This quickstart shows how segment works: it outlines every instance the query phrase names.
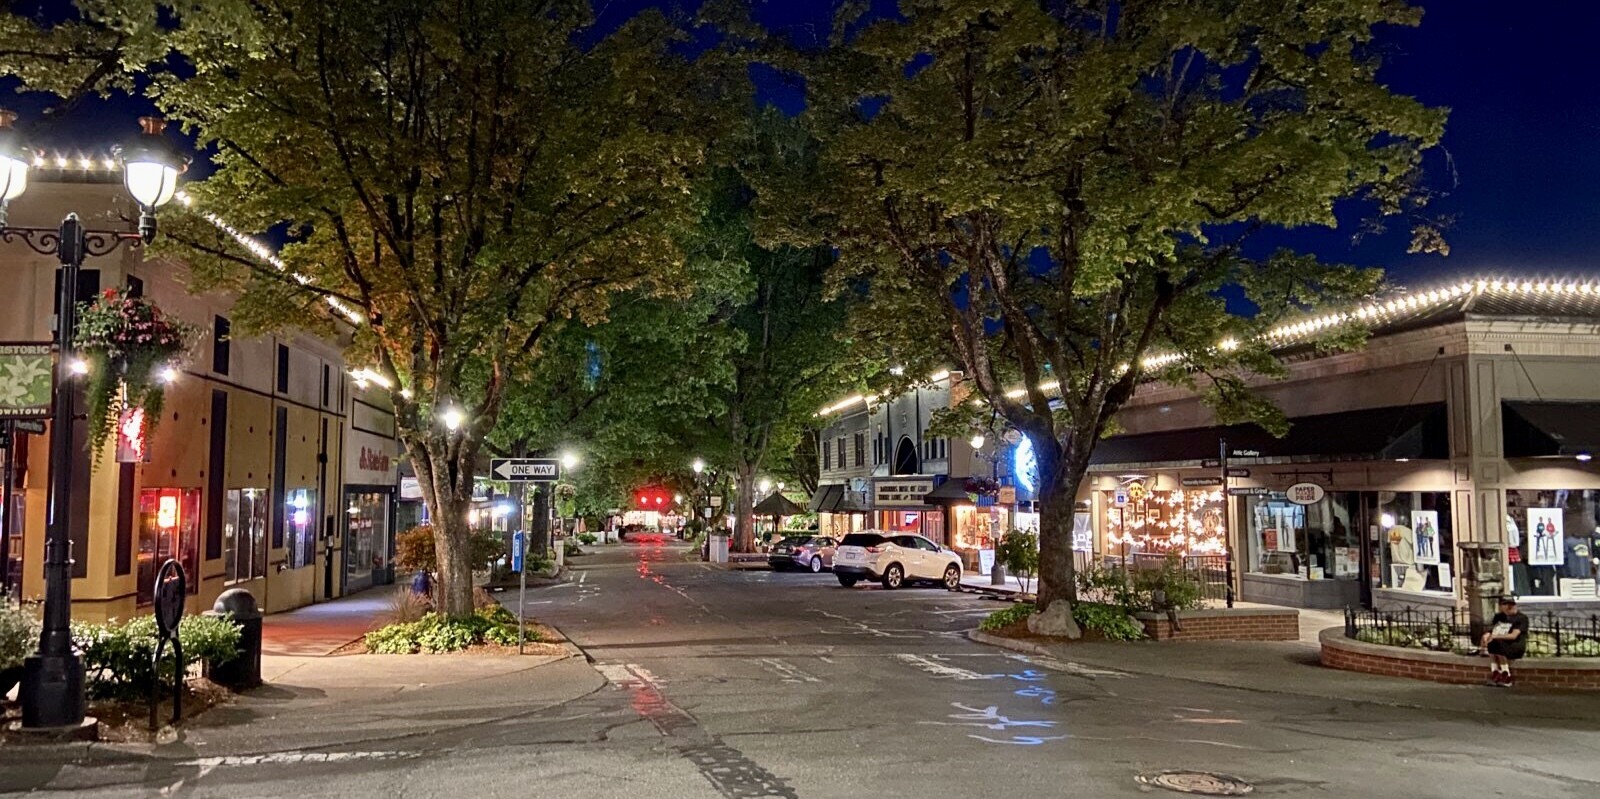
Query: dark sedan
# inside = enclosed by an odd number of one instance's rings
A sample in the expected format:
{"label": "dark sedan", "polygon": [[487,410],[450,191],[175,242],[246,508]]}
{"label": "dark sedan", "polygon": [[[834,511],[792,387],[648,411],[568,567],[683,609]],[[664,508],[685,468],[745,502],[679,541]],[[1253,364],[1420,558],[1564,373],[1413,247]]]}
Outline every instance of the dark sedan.
{"label": "dark sedan", "polygon": [[831,567],[837,542],[832,537],[803,535],[786,537],[775,544],[769,554],[769,564],[776,570],[802,569],[815,573]]}

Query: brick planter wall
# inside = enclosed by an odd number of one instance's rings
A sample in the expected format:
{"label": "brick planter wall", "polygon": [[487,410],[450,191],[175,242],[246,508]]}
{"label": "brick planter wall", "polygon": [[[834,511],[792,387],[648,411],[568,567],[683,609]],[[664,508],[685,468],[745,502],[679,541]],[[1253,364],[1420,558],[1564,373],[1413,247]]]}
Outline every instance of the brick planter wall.
{"label": "brick planter wall", "polygon": [[1150,639],[1160,641],[1170,640],[1191,641],[1216,640],[1291,641],[1299,639],[1298,611],[1292,608],[1274,609],[1246,608],[1187,611],[1179,613],[1180,630],[1174,629],[1165,614],[1139,613],[1134,615],[1144,626],[1146,634]]}
{"label": "brick planter wall", "polygon": [[[1331,628],[1320,633],[1321,663],[1328,667],[1359,672],[1453,684],[1482,684],[1487,680],[1488,658],[1371,644],[1346,638],[1342,628]],[[1525,658],[1512,664],[1517,687],[1600,690],[1600,658]]]}

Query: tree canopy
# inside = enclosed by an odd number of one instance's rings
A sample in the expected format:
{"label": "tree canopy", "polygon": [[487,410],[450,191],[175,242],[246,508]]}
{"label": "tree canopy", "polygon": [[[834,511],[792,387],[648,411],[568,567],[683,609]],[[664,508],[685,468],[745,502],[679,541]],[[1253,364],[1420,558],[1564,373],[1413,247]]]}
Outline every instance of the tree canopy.
{"label": "tree canopy", "polygon": [[[820,171],[810,183],[774,181],[763,201],[788,205],[778,237],[797,242],[827,241],[840,249],[833,288],[866,296],[854,325],[906,364],[950,363],[974,383],[980,401],[1035,442],[1042,484],[1042,605],[1073,596],[1069,534],[1072,501],[1095,444],[1143,380],[1193,384],[1227,419],[1249,417],[1282,428],[1282,416],[1247,390],[1243,373],[1274,374],[1280,369],[1260,333],[1286,314],[1372,292],[1381,276],[1289,252],[1260,252],[1251,240],[1265,230],[1337,225],[1340,203],[1353,200],[1375,220],[1420,214],[1422,154],[1439,141],[1445,115],[1379,84],[1375,27],[1417,24],[1421,12],[1397,0],[1313,0],[1287,5],[1266,0],[1032,3],[1020,0],[906,0],[895,19],[865,19],[854,5],[838,18],[833,46],[817,54],[774,54],[777,64],[802,71],[807,87],[807,131],[820,142]],[[1221,291],[1242,291],[1256,314],[1231,313]],[[1419,247],[1439,245],[1433,230],[1422,224],[1414,240]],[[1343,343],[1360,331],[1340,330]]]}
{"label": "tree canopy", "polygon": [[329,296],[355,310],[361,320],[350,356],[391,384],[401,438],[436,517],[447,611],[470,612],[470,574],[463,556],[473,468],[485,437],[498,423],[508,387],[539,365],[551,336],[570,321],[590,326],[605,320],[617,292],[674,293],[685,275],[680,235],[698,217],[693,188],[704,168],[707,144],[728,104],[710,66],[692,63],[674,49],[677,31],[657,14],[645,13],[592,44],[580,41],[592,14],[581,0],[533,4],[504,0],[443,4],[420,0],[292,1],[179,10],[167,38],[179,67],[155,75],[155,102],[215,151],[215,174],[190,190],[201,206],[250,231],[284,230],[291,241],[280,254],[291,281],[207,226],[172,227],[168,239],[204,278],[241,292],[245,329],[302,323]]}

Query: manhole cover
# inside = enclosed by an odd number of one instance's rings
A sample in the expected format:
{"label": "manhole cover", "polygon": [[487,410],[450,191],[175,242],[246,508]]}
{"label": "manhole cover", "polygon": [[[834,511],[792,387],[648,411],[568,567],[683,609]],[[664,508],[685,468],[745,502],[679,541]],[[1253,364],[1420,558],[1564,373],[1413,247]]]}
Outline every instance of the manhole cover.
{"label": "manhole cover", "polygon": [[1253,786],[1236,777],[1214,773],[1181,771],[1166,771],[1155,774],[1137,776],[1139,783],[1178,792],[1212,796],[1240,796],[1253,792]]}

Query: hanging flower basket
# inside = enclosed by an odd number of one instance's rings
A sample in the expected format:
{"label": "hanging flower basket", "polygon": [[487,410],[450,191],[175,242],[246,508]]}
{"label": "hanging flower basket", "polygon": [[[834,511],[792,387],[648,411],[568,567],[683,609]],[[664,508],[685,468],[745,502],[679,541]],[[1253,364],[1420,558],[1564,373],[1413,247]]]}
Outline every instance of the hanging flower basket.
{"label": "hanging flower basket", "polygon": [[160,308],[147,300],[130,296],[126,290],[108,288],[89,303],[79,304],[75,345],[88,367],[86,387],[89,446],[97,458],[124,413],[143,412],[143,434],[147,437],[159,420],[164,403],[164,371],[176,368],[195,328],[165,315]]}
{"label": "hanging flower basket", "polygon": [[992,498],[998,496],[1000,489],[999,483],[993,479],[981,477],[968,477],[963,488],[975,503],[980,498]]}
{"label": "hanging flower basket", "polygon": [[574,485],[565,483],[558,483],[554,489],[554,494],[557,516],[561,518],[572,518],[575,514],[575,499],[578,491]]}

